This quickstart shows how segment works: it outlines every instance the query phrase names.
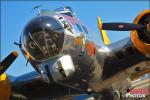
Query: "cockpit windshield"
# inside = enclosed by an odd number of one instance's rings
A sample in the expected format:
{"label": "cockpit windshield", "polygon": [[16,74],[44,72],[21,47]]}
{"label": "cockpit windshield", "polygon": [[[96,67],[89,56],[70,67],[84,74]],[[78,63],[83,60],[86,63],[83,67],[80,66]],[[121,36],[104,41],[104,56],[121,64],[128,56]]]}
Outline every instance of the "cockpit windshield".
{"label": "cockpit windshield", "polygon": [[54,10],[55,11],[59,12],[67,10],[73,13],[74,13],[73,9],[72,8],[67,6],[68,7],[61,7]]}
{"label": "cockpit windshield", "polygon": [[58,13],[66,15],[71,17],[75,17],[75,15],[74,11],[71,7],[65,6],[67,7],[61,7],[53,11],[59,12]]}

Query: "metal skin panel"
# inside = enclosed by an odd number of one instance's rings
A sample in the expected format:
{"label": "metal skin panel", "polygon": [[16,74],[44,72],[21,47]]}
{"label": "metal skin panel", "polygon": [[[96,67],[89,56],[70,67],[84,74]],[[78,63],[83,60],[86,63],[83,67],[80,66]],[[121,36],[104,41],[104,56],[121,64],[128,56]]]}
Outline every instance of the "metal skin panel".
{"label": "metal skin panel", "polygon": [[[87,87],[89,85],[100,79],[100,78],[102,71],[100,66],[96,58],[96,55],[92,55],[92,56],[88,54],[86,49],[85,47],[85,51],[83,51],[82,53],[82,47],[78,45],[74,44],[75,39],[76,38],[71,36],[65,35],[63,50],[63,54],[65,55],[67,54],[71,55],[75,67],[75,71],[76,71],[74,75],[70,78],[66,80],[61,81],[60,83],[65,84],[63,85],[68,85],[76,88],[81,87],[78,89],[84,89],[84,91]],[[87,44],[90,41],[86,41]],[[83,56],[82,54],[84,52]]]}
{"label": "metal skin panel", "polygon": [[[86,89],[88,87],[93,87],[96,82],[105,80],[117,74],[117,73],[129,68],[138,63],[143,62],[141,61],[146,61],[146,57],[135,48],[132,43],[129,37],[120,41],[116,43],[110,45],[103,48],[97,48],[97,52],[95,56],[90,56],[87,54],[80,56],[81,50],[82,48],[79,46],[74,46],[73,41],[73,36],[71,39],[71,37],[66,35],[65,40],[67,42],[65,42],[63,50],[64,54],[69,54],[72,56],[75,66],[77,66],[76,69],[77,74],[74,75],[74,76],[67,80],[64,80],[63,82],[59,82],[65,84],[63,85],[68,85],[74,87],[80,87],[80,89]],[[81,88],[79,84],[84,84],[83,88]],[[102,74],[102,78],[101,80],[101,76]],[[86,43],[88,42],[87,40]],[[130,63],[129,61],[130,59]],[[85,75],[84,73],[85,71]],[[78,77],[79,76],[81,77]]]}
{"label": "metal skin panel", "polygon": [[102,51],[98,50],[100,51],[98,56],[97,56],[100,62],[103,66],[102,65],[103,69],[103,72],[102,79],[104,79],[104,80],[111,77],[112,76],[118,73],[119,72],[124,70],[130,67],[133,67],[131,66],[146,60],[146,57],[135,48],[132,43],[130,39],[131,38],[126,38],[122,40],[112,44],[111,45],[106,47],[105,50],[106,48],[108,52],[102,53]]}

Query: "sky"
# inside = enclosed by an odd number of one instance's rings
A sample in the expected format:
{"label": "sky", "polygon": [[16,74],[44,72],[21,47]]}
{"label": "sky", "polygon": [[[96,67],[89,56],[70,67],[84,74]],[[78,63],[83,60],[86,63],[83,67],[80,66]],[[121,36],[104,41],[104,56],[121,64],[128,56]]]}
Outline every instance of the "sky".
{"label": "sky", "polygon": [[[53,10],[60,7],[65,6],[69,6],[73,8],[76,14],[80,21],[88,27],[93,33],[89,34],[94,40],[94,41],[100,45],[104,44],[102,43],[100,35],[97,24],[97,16],[100,16],[103,22],[130,22],[132,23],[135,17],[142,11],[146,9],[149,9],[149,2],[144,0],[140,1],[132,0],[134,1],[127,0],[129,1],[113,1],[109,0],[111,1],[37,1],[1,1],[1,34],[1,60],[6,57],[9,53],[15,50],[19,53],[18,57],[8,70],[7,69],[6,73],[13,76],[19,76],[32,71],[34,70],[30,64],[29,63],[26,67],[26,60],[20,50],[18,46],[14,45],[14,41],[18,42],[21,34],[25,25],[31,20],[31,18],[35,17],[37,13],[37,10],[33,10],[33,6],[34,7],[38,5],[42,5],[41,10],[44,9],[48,9]],[[130,36],[130,32],[125,32],[107,31],[109,38],[110,36],[111,43],[115,42],[119,40],[127,37]]]}

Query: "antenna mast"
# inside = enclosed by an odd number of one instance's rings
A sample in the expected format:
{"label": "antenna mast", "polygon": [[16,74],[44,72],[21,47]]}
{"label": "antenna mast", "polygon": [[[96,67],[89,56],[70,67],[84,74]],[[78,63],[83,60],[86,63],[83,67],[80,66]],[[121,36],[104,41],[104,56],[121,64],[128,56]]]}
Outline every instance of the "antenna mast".
{"label": "antenna mast", "polygon": [[41,13],[40,9],[39,8],[43,5],[38,5],[32,8],[35,10],[36,8],[38,11],[38,15],[42,14]]}

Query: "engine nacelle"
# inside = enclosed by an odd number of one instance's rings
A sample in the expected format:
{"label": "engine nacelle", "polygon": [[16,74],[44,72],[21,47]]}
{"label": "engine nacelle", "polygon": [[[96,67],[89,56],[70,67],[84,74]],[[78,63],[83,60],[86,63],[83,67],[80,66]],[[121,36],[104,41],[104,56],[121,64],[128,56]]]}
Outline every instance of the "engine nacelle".
{"label": "engine nacelle", "polygon": [[131,39],[132,41],[134,46],[141,52],[147,56],[150,56],[150,10],[145,10],[142,12],[135,18],[134,23],[135,24],[147,25],[147,28],[140,30],[132,30],[131,33]]}

